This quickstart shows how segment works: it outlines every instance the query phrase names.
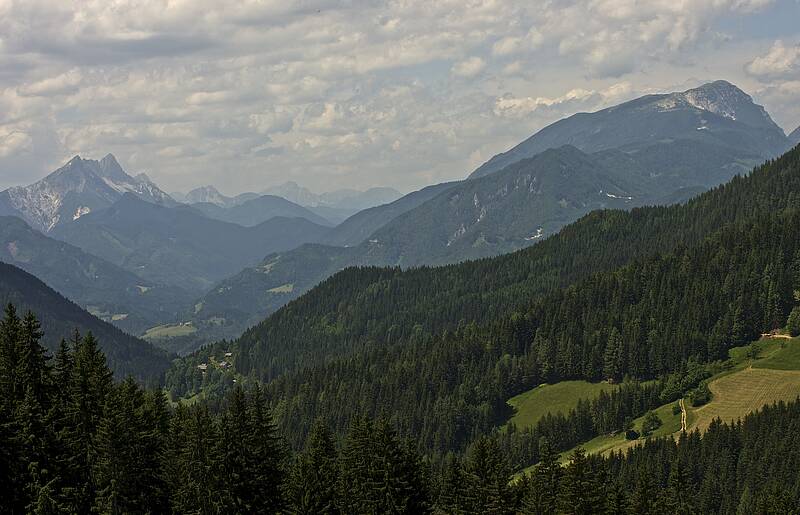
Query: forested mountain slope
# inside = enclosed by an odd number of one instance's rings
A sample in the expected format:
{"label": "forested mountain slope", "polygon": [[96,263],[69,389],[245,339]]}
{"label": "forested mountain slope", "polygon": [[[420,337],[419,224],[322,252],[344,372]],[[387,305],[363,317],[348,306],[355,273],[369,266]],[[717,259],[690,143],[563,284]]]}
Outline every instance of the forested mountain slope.
{"label": "forested mountain slope", "polygon": [[184,310],[193,297],[190,293],[180,288],[164,286],[136,275],[67,243],[48,237],[26,224],[22,219],[15,217],[0,217],[0,261],[12,264],[36,276],[60,293],[106,321],[132,333],[139,333],[159,322],[175,319],[176,314]]}
{"label": "forested mountain slope", "polygon": [[687,360],[717,360],[729,346],[747,341],[759,332],[782,325],[793,302],[792,291],[800,286],[800,149],[683,205],[593,213],[541,244],[507,256],[433,269],[347,269],[293,302],[231,344],[220,344],[184,361],[169,373],[168,382],[176,393],[202,384],[194,364],[225,351],[233,352],[235,372],[269,382],[281,423],[302,435],[306,422],[319,415],[334,420],[337,428],[345,427],[356,412],[390,410],[403,431],[420,436],[424,447],[445,453],[500,422],[507,413],[506,399],[541,382],[573,378],[597,379],[627,375],[643,379],[680,369]]}
{"label": "forested mountain slope", "polygon": [[[441,265],[508,253],[534,244],[594,209],[622,208],[683,202],[788,149],[789,140],[761,106],[756,105],[748,95],[728,82],[718,81],[685,92],[646,96],[596,113],[579,114],[546,127],[510,151],[493,158],[464,181],[447,188],[414,207],[391,217],[375,217],[376,212],[362,212],[335,229],[322,242],[332,246],[302,248],[267,257],[262,263],[222,282],[197,303],[203,307],[193,317],[195,325],[219,328],[223,337],[235,334],[346,266],[398,266]],[[370,223],[352,231],[355,222],[362,220]],[[226,320],[221,328],[216,321]],[[357,247],[344,249],[333,246]]]}
{"label": "forested mountain slope", "polygon": [[170,357],[164,352],[143,341],[124,333],[115,327],[98,319],[63,297],[33,276],[19,268],[0,262],[0,304],[5,305],[13,302],[21,317],[27,311],[33,311],[40,320],[44,334],[42,344],[54,354],[61,339],[70,339],[76,329],[83,334],[90,332],[100,340],[102,350],[107,355],[109,366],[119,380],[129,375],[146,382],[156,384],[161,374],[169,367]]}

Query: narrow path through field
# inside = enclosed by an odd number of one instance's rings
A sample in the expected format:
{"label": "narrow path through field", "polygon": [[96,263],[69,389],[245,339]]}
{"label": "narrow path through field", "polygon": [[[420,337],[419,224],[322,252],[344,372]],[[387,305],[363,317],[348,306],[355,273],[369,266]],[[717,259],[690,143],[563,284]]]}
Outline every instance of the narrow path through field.
{"label": "narrow path through field", "polygon": [[687,412],[685,406],[683,397],[679,400],[679,404],[681,409],[681,432],[686,432],[687,426]]}

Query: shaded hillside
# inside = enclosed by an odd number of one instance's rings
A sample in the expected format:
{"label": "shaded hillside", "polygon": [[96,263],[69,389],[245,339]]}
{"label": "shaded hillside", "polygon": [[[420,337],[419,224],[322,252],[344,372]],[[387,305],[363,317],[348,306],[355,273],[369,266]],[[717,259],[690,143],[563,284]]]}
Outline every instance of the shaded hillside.
{"label": "shaded hillside", "polygon": [[12,302],[20,313],[28,311],[34,312],[40,320],[45,335],[42,343],[52,352],[56,350],[61,339],[70,338],[76,329],[82,333],[92,332],[99,341],[102,349],[108,359],[109,366],[119,380],[129,375],[149,383],[157,382],[161,374],[169,367],[170,357],[164,352],[143,341],[124,333],[113,326],[98,319],[63,297],[35,277],[16,267],[0,262],[0,304],[5,305]]}
{"label": "shaded hillside", "polygon": [[181,288],[164,286],[136,275],[67,243],[46,236],[29,226],[21,219],[14,217],[0,217],[0,260],[14,265],[38,277],[61,294],[104,320],[128,331],[138,334],[160,321],[171,320],[180,312],[185,310],[193,296]]}
{"label": "shaded hillside", "polygon": [[88,214],[72,224],[60,227],[53,232],[55,236],[151,281],[196,291],[202,291],[221,279],[257,262],[269,253],[291,249],[303,243],[319,241],[330,229],[301,218],[275,218],[254,227],[245,227],[208,218],[188,207],[168,208],[144,202],[128,194],[110,208]]}
{"label": "shaded hillside", "polygon": [[248,227],[256,226],[275,217],[296,218],[302,218],[319,225],[332,225],[329,221],[306,208],[280,197],[269,195],[266,195],[247,200],[237,203],[232,200],[232,205],[226,206],[208,202],[190,204],[192,208],[196,209],[211,218]]}

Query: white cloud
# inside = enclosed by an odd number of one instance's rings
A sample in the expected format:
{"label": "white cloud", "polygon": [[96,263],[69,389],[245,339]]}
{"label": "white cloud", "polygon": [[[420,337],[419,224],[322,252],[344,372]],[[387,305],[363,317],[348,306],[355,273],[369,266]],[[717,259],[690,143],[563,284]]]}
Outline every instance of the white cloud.
{"label": "white cloud", "polygon": [[474,77],[484,70],[486,63],[481,57],[474,56],[453,65],[451,70],[453,74],[459,77],[470,78]]}
{"label": "white cloud", "polygon": [[[240,2],[136,0],[53,2],[48,0],[0,1],[0,124],[3,143],[0,159],[0,189],[44,172],[76,152],[98,157],[112,151],[133,171],[145,171],[170,191],[214,182],[231,191],[254,189],[291,178],[315,187],[391,185],[404,189],[465,176],[479,159],[488,158],[556,119],[579,110],[602,108],[652,88],[660,90],[696,77],[747,78],[738,48],[722,48],[717,20],[728,16],[747,27],[747,13],[770,8],[769,0],[561,0],[547,3],[518,0],[365,0],[361,2],[252,0]],[[779,93],[775,75],[758,74],[767,105],[789,106],[790,93]],[[717,63],[720,51],[734,64],[726,68]]]}
{"label": "white cloud", "polygon": [[748,63],[746,67],[747,72],[755,76],[769,78],[791,78],[800,77],[800,45],[787,45],[782,41],[778,40],[773,45],[766,55],[760,56]]}
{"label": "white cloud", "polygon": [[0,157],[9,157],[19,153],[30,149],[32,145],[32,138],[26,133],[19,130],[0,128]]}
{"label": "white cloud", "polygon": [[82,79],[80,72],[76,68],[65,73],[29,84],[24,84],[18,88],[19,94],[23,96],[50,96],[70,94],[77,92]]}

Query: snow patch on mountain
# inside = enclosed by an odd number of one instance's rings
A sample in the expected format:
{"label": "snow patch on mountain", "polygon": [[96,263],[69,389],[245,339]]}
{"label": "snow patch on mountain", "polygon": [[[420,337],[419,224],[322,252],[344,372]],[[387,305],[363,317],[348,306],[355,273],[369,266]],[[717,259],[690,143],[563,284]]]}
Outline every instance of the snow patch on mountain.
{"label": "snow patch on mountain", "polygon": [[8,204],[32,225],[43,231],[48,232],[63,221],[74,221],[96,209],[108,206],[120,199],[125,193],[131,193],[144,200],[159,204],[167,204],[174,201],[143,174],[133,178],[123,170],[112,154],[108,154],[101,161],[84,159],[77,155],[66,164],[43,179],[27,186],[12,187],[5,191]]}

